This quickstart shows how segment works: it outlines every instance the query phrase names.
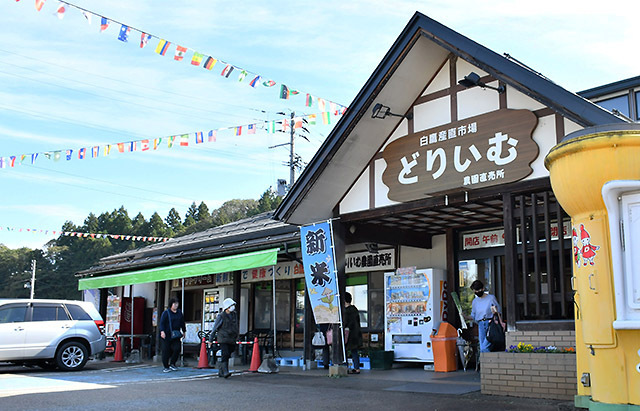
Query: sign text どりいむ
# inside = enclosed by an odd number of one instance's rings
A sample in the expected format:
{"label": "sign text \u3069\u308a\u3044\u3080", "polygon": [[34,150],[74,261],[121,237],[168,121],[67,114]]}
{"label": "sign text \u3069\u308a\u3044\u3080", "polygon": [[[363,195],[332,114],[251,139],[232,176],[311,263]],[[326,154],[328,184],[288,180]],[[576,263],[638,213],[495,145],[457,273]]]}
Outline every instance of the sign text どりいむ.
{"label": "sign text \u3069\u308a\u3044\u3080", "polygon": [[382,177],[383,182],[389,189],[388,198],[395,201],[404,202],[422,198],[426,195],[461,190],[468,190],[516,181],[524,178],[532,172],[531,164],[538,155],[538,147],[531,135],[537,124],[537,117],[529,110],[502,109],[408,135],[391,142],[384,150],[382,154],[387,166]]}

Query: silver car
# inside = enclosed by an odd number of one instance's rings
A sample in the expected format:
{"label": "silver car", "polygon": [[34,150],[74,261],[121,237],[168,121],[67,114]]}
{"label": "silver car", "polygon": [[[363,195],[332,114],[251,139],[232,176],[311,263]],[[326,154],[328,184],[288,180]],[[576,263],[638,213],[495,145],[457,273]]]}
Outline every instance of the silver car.
{"label": "silver car", "polygon": [[0,299],[0,362],[36,364],[44,368],[58,368],[68,371],[82,370],[90,356],[103,352],[107,343],[104,333],[104,321],[92,303],[79,301],[51,300]]}

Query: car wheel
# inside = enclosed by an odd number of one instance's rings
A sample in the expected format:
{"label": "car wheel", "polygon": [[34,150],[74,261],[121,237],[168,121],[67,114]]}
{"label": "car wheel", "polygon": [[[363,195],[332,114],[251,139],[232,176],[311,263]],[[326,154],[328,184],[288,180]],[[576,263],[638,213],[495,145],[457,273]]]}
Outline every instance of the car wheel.
{"label": "car wheel", "polygon": [[38,366],[43,369],[48,370],[53,370],[57,368],[57,365],[55,361],[48,360],[46,361],[41,361],[37,363],[37,367]]}
{"label": "car wheel", "polygon": [[88,360],[88,350],[82,343],[75,341],[71,341],[62,345],[58,350],[56,356],[56,363],[59,368],[65,371],[76,371],[83,368]]}

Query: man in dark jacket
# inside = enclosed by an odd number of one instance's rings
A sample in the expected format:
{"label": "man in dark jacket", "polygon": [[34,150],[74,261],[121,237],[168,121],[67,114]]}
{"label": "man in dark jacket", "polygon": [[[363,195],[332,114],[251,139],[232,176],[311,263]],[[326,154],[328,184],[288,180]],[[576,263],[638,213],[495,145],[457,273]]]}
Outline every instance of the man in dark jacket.
{"label": "man in dark jacket", "polygon": [[349,370],[349,374],[360,374],[360,366],[358,349],[361,348],[363,339],[360,324],[360,318],[358,309],[352,304],[352,295],[346,291],[345,296],[344,325],[345,331],[347,337],[345,344],[346,350],[351,352],[353,364],[353,369]]}
{"label": "man in dark jacket", "polygon": [[237,313],[235,311],[236,302],[232,298],[228,298],[223,301],[223,311],[216,317],[213,328],[210,334],[210,344],[216,339],[222,350],[222,355],[219,367],[218,376],[228,378],[231,374],[228,367],[228,362],[231,355],[234,352],[239,333]]}
{"label": "man in dark jacket", "polygon": [[[177,371],[176,362],[180,353],[181,345],[181,339],[186,331],[186,326],[183,314],[178,308],[179,304],[177,299],[173,298],[169,301],[169,308],[162,313],[159,324],[160,334],[162,345],[162,359],[164,368],[163,372]],[[172,335],[174,331],[182,331],[182,335]]]}

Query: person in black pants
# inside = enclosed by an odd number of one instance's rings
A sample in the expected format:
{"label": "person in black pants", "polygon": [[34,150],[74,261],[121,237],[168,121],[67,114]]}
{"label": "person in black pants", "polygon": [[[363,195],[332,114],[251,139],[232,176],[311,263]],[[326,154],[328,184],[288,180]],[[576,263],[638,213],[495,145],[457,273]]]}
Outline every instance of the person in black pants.
{"label": "person in black pants", "polygon": [[236,302],[232,298],[228,298],[223,301],[223,311],[216,317],[213,328],[210,334],[210,345],[216,338],[222,349],[222,355],[218,369],[218,376],[228,378],[231,374],[228,367],[228,362],[231,355],[235,350],[239,332],[237,313],[235,311]]}
{"label": "person in black pants", "polygon": [[[176,362],[180,353],[181,344],[181,340],[186,330],[186,326],[183,313],[178,309],[179,303],[174,297],[169,302],[169,308],[163,312],[159,323],[160,335],[162,343],[162,359],[164,368],[163,372],[177,371]],[[183,333],[179,336],[175,336],[173,331],[181,331]]]}

